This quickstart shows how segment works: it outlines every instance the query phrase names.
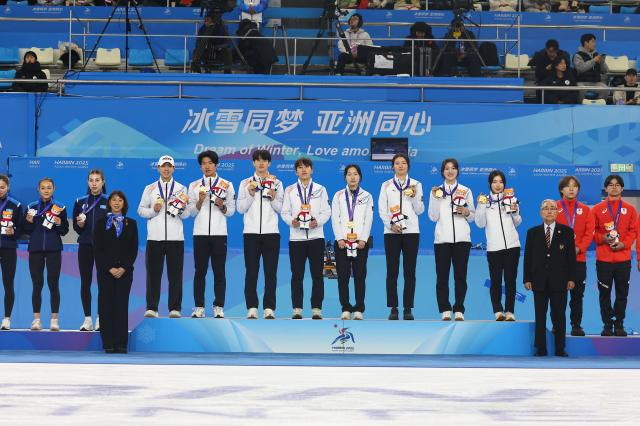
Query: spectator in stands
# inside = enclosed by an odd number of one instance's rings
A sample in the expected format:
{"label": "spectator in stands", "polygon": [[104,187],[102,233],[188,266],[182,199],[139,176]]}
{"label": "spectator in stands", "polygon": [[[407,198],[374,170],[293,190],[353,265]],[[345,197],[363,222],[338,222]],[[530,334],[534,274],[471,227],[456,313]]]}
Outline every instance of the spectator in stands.
{"label": "spectator in stands", "polygon": [[[613,96],[613,100],[614,104],[625,105],[636,105],[640,104],[640,89],[635,91],[614,91]],[[625,79],[625,83],[616,87],[625,88],[638,87],[637,80],[637,73],[636,69],[631,68],[626,71]]]}
{"label": "spectator in stands", "polygon": [[[394,0],[368,0],[368,8],[371,9],[393,9],[394,5]],[[361,4],[367,0],[361,0]]]}
{"label": "spectator in stands", "polygon": [[[41,67],[40,63],[38,62],[36,53],[32,51],[28,51],[24,54],[22,66],[16,71],[15,79],[26,79],[30,80],[35,79],[45,79],[47,78]],[[13,90],[23,92],[46,92],[48,88],[47,83],[38,84],[20,83],[13,83]]]}
{"label": "spectator in stands", "polygon": [[[410,30],[410,34],[406,38],[404,45],[406,49],[414,48],[414,67],[416,75],[422,75],[426,74],[425,72],[421,73],[419,69],[419,63],[420,63],[418,55],[425,54],[430,56],[434,61],[438,54],[439,49],[433,39],[434,37],[431,26],[425,22],[420,21],[413,24]],[[424,49],[432,49],[429,53],[424,52]],[[427,63],[426,67],[431,67],[431,63]]]}
{"label": "spectator in stands", "polygon": [[82,56],[82,49],[74,43],[64,42],[59,42],[59,50],[60,54],[59,59],[64,64],[65,69],[69,69],[79,62]]}
{"label": "spectator in stands", "polygon": [[268,0],[243,0],[241,3],[241,13],[240,20],[248,19],[256,23],[258,26],[262,24],[263,20],[262,16],[262,12],[268,8]]}
{"label": "spectator in stands", "polygon": [[345,9],[356,9],[358,6],[359,0],[337,0],[336,4],[338,8]]}
{"label": "spectator in stands", "polygon": [[418,0],[395,0],[394,9],[397,10],[420,10],[420,1]]}
{"label": "spectator in stands", "polygon": [[[236,32],[237,36],[241,37],[238,41],[238,46],[247,63],[254,73],[259,74],[269,74],[271,67],[278,59],[270,39],[264,38],[260,33],[256,22],[249,19],[243,19],[240,23]],[[252,37],[260,37],[258,40]]]}
{"label": "spectator in stands", "polygon": [[565,12],[582,13],[586,13],[586,5],[577,1],[573,0],[569,1],[565,0],[560,0],[558,7],[558,12]]}
{"label": "spectator in stands", "polygon": [[357,47],[359,45],[365,45],[369,46],[373,45],[370,35],[362,29],[363,19],[361,15],[355,12],[350,18],[348,22],[350,27],[345,33],[347,43],[351,49],[348,53],[343,40],[338,40],[338,48],[340,53],[335,71],[336,75],[342,75],[344,72],[345,65],[354,62],[365,64],[367,58],[363,56],[358,56]]}
{"label": "spectator in stands", "polygon": [[565,59],[567,66],[570,62],[570,55],[565,51],[560,49],[558,41],[554,39],[549,39],[545,44],[545,48],[535,53],[534,57],[530,61],[528,65],[535,68],[535,76],[536,84],[541,84],[546,79],[554,74],[552,63],[557,57],[561,57]]}
{"label": "spectator in stands", "polygon": [[42,5],[53,6],[64,5],[65,1],[66,0],[37,0],[37,4]]}
{"label": "spectator in stands", "polygon": [[[198,37],[194,51],[191,66],[191,72],[200,73],[202,67],[209,68],[217,53],[221,54],[224,67],[224,74],[231,74],[232,60],[232,53],[226,38],[220,38],[228,35],[228,32],[220,14],[212,14],[205,17],[204,23],[198,31]],[[215,36],[219,38],[207,38]]]}
{"label": "spectator in stands", "polygon": [[[568,68],[565,58],[558,56],[553,62],[552,66],[554,71],[552,75],[548,76],[542,83],[543,86],[555,86],[560,87],[577,86],[575,78],[572,72]],[[578,103],[578,91],[546,91],[544,94],[544,103],[549,104],[574,104]]]}
{"label": "spectator in stands", "polygon": [[489,0],[490,11],[504,11],[513,12],[517,11],[518,5],[518,0]]}
{"label": "spectator in stands", "polygon": [[529,12],[551,12],[551,4],[550,0],[523,0],[523,7],[524,11]]}
{"label": "spectator in stands", "polygon": [[[573,62],[576,74],[578,85],[585,86],[597,86],[608,87],[603,81],[607,79],[608,67],[605,62],[605,55],[596,52],[596,39],[595,35],[589,33],[582,35],[580,40],[581,46],[573,57]],[[607,93],[603,91],[601,92],[596,92],[597,97],[602,99]]]}
{"label": "spectator in stands", "polygon": [[454,74],[455,66],[462,66],[467,68],[469,75],[476,77],[480,77],[482,63],[477,51],[476,45],[474,41],[475,38],[471,32],[465,29],[464,24],[461,20],[454,19],[451,24],[451,28],[445,35],[444,39],[455,39],[455,41],[445,41],[442,48],[443,52],[440,56],[439,64],[435,65],[440,67],[439,72],[441,75],[450,76]]}

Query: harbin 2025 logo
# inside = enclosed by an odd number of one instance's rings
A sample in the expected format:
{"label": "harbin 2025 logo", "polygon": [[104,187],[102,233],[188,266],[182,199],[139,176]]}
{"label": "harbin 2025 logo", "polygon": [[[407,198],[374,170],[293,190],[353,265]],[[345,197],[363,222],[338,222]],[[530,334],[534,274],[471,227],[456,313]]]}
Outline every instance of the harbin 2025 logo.
{"label": "harbin 2025 logo", "polygon": [[355,338],[353,332],[349,331],[349,327],[341,327],[337,325],[339,324],[334,324],[334,328],[335,328],[338,334],[334,339],[331,344],[331,348],[332,352],[345,353],[351,353],[355,351]]}

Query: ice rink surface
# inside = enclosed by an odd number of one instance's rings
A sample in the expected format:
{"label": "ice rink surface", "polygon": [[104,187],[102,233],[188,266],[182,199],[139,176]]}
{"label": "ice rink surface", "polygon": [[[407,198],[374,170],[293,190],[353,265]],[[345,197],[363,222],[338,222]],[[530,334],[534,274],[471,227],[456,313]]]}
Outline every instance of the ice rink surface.
{"label": "ice rink surface", "polygon": [[562,369],[557,367],[545,368],[430,368],[382,366],[370,367],[235,365],[172,365],[5,362],[0,364],[0,424],[5,425],[244,425],[387,424],[402,425],[444,421],[475,425],[501,423],[512,424],[582,424],[587,423],[638,424],[640,401],[640,369]]}

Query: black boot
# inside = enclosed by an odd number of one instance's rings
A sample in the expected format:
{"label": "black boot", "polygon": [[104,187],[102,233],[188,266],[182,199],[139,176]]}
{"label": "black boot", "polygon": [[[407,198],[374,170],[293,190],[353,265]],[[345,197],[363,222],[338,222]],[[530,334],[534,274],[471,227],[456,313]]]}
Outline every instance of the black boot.
{"label": "black boot", "polygon": [[414,320],[414,316],[413,316],[411,308],[404,308],[403,315],[403,320]]}
{"label": "black boot", "polygon": [[398,310],[396,307],[392,307],[394,308],[391,308],[390,313],[388,319],[391,320],[399,320],[399,315]]}
{"label": "black boot", "polygon": [[628,334],[627,333],[622,323],[616,323],[614,327],[614,335],[618,337],[627,337]]}
{"label": "black boot", "polygon": [[613,335],[613,327],[609,324],[605,324],[601,333],[601,336],[608,337],[614,336]]}
{"label": "black boot", "polygon": [[576,336],[581,337],[585,336],[585,333],[582,327],[578,324],[574,325],[573,324],[571,331],[571,336]]}

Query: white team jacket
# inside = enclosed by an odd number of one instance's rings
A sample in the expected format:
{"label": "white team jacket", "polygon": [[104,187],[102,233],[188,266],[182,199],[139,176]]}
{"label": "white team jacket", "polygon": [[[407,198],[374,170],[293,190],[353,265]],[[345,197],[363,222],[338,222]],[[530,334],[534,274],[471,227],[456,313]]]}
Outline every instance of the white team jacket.
{"label": "white team jacket", "polygon": [[252,180],[260,181],[259,177],[255,175],[240,182],[237,204],[237,208],[238,212],[244,215],[244,234],[279,234],[278,219],[278,215],[282,208],[284,197],[284,190],[282,182],[276,178],[275,198],[271,201],[262,197],[262,190],[257,190],[253,196],[249,195],[248,186]]}
{"label": "white team jacket", "polygon": [[[374,204],[372,195],[360,187],[359,190],[354,210],[353,224],[354,224],[353,232],[358,235],[358,240],[367,242],[370,235],[372,225]],[[343,188],[334,195],[331,206],[331,214],[332,224],[335,240],[346,240],[346,234],[352,231],[345,226],[349,220],[349,216],[345,192],[349,197],[349,206],[353,202],[353,196],[347,188]]]}
{"label": "white team jacket", "polygon": [[508,249],[521,246],[518,233],[516,227],[520,225],[522,220],[518,210],[518,214],[507,214],[503,206],[501,206],[502,194],[491,194],[491,204],[478,204],[475,215],[475,222],[478,227],[485,228],[487,243],[487,251],[496,251]]}
{"label": "white team jacket", "polygon": [[431,221],[436,222],[434,244],[464,242],[471,242],[469,223],[474,222],[475,210],[472,191],[467,187],[456,182],[455,184],[451,185],[444,183],[440,186],[444,188],[443,192],[450,193],[458,185],[458,189],[463,189],[467,190],[465,198],[470,215],[466,217],[454,213],[454,207],[452,204],[451,196],[446,194],[440,199],[436,198],[430,189],[430,194],[428,215]]}
{"label": "white team jacket", "polygon": [[[235,212],[235,193],[233,185],[231,182],[216,175],[216,177],[203,177],[191,183],[188,190],[190,214],[195,217],[193,232],[194,236],[227,236],[227,217],[231,217]],[[200,187],[204,185],[207,189],[217,185],[222,181],[229,183],[224,204],[227,210],[225,215],[214,203],[210,201],[211,191],[208,190],[207,195],[199,211],[196,206],[199,197]]]}
{"label": "white team jacket", "polygon": [[[139,216],[147,219],[147,240],[156,241],[183,241],[184,237],[182,221],[190,216],[188,205],[178,217],[172,217],[166,214],[167,204],[180,194],[187,192],[187,188],[173,179],[167,183],[163,183],[159,180],[147,185],[144,190],[137,211]],[[159,212],[155,212],[153,208],[156,201],[160,196],[159,184],[161,183],[165,201],[162,208]],[[173,185],[173,192],[170,191]]]}
{"label": "white team jacket", "polygon": [[400,193],[394,184],[395,177],[384,182],[381,187],[378,203],[378,209],[379,215],[383,222],[385,235],[394,233],[391,229],[391,215],[390,208],[394,206],[401,206],[402,213],[407,216],[407,228],[401,233],[406,234],[411,234],[420,233],[418,215],[422,214],[425,209],[423,199],[423,194],[422,183],[408,176],[409,186],[415,186],[416,192],[414,197],[410,197],[403,193]]}
{"label": "white team jacket", "polygon": [[[287,187],[284,192],[284,200],[281,215],[284,222],[290,226],[290,241],[303,241],[324,238],[323,225],[331,218],[331,210],[326,189],[321,185],[311,180],[308,188],[304,188],[299,181]],[[310,187],[313,185],[308,201],[311,207],[311,215],[319,223],[316,229],[302,230],[291,226],[293,220],[299,213],[302,205],[297,188],[298,183],[302,190],[303,196],[308,193]]]}

